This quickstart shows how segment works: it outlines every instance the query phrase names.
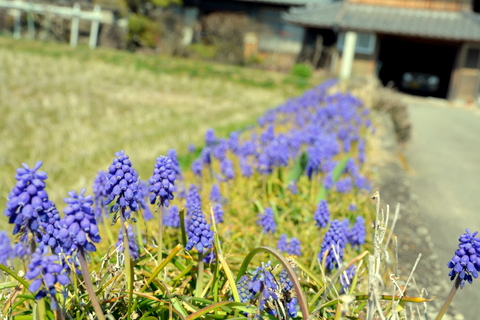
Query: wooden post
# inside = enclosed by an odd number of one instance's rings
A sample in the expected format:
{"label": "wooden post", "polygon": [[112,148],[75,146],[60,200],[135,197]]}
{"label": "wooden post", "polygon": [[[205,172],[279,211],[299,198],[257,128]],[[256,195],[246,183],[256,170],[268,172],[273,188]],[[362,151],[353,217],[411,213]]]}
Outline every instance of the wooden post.
{"label": "wooden post", "polygon": [[28,31],[28,33],[29,39],[33,40],[35,37],[35,30],[33,17],[32,8],[33,5],[30,1],[29,5],[29,9],[27,12]]}
{"label": "wooden post", "polygon": [[356,43],[357,34],[351,31],[347,31],[345,35],[345,40],[343,48],[341,66],[340,73],[339,75],[340,79],[347,79],[350,77],[354,58]]}
{"label": "wooden post", "polygon": [[72,47],[76,47],[78,42],[79,26],[80,5],[79,3],[75,3],[73,7],[74,11],[72,15],[71,29],[70,40],[70,46]]}
{"label": "wooden post", "polygon": [[[97,43],[100,20],[93,20],[92,23],[91,28],[89,45],[91,49],[94,49],[96,47]],[[101,9],[99,5],[95,5],[94,8],[94,13],[100,13],[101,11]]]}

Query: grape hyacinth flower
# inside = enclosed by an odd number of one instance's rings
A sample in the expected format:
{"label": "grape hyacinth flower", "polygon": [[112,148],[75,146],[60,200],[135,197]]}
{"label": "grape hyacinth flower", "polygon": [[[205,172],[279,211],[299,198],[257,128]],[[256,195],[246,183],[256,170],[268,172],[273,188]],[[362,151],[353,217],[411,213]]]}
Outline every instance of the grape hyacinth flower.
{"label": "grape hyacinth flower", "polygon": [[11,246],[10,239],[8,236],[7,232],[3,231],[0,231],[0,264],[7,265],[7,261],[12,258],[13,258],[14,254],[14,252]]}
{"label": "grape hyacinth flower", "polygon": [[178,206],[174,205],[172,205],[169,209],[164,217],[164,225],[168,227],[177,228],[179,228],[181,223],[180,222],[180,216]]}
{"label": "grape hyacinth flower", "polygon": [[224,211],[222,205],[219,203],[214,203],[213,208],[212,208],[216,224],[217,223],[223,223],[224,221]]}
{"label": "grape hyacinth flower", "polygon": [[67,269],[65,269],[57,255],[44,256],[37,250],[32,256],[31,262],[28,266],[28,270],[26,273],[26,278],[33,281],[30,285],[29,290],[35,293],[36,291],[35,299],[40,299],[48,295],[50,299],[52,310],[57,310],[58,306],[58,303],[55,297],[57,293],[57,288],[58,284],[63,285],[68,285],[70,282]]}
{"label": "grape hyacinth flower", "polygon": [[249,286],[251,279],[248,275],[243,275],[239,280],[237,283],[237,289],[240,299],[241,303],[246,303],[252,298],[252,294],[249,290]]}
{"label": "grape hyacinth flower", "polygon": [[266,233],[275,233],[276,225],[274,217],[274,213],[272,209],[268,207],[269,208],[265,208],[264,213],[263,215],[259,213],[257,223],[259,225],[263,228],[263,232]]}
{"label": "grape hyacinth flower", "polygon": [[210,194],[210,201],[220,203],[222,202],[222,198],[218,184],[217,185],[216,183],[212,185],[212,188]]}
{"label": "grape hyacinth flower", "polygon": [[314,219],[318,228],[325,228],[328,224],[330,220],[330,214],[326,200],[321,200],[318,205],[316,210],[314,213]]}
{"label": "grape hyacinth flower", "polygon": [[147,199],[149,199],[149,187],[147,182],[140,180],[139,179],[138,188],[138,200],[141,210],[142,208],[143,217],[145,221],[148,221],[154,218],[154,216],[146,200]]}
{"label": "grape hyacinth flower", "polygon": [[192,162],[191,169],[194,174],[199,177],[202,177],[203,165],[203,163],[201,159],[197,159]]}
{"label": "grape hyacinth flower", "polygon": [[342,284],[342,289],[343,293],[347,292],[348,288],[350,287],[351,281],[355,275],[357,269],[355,265],[352,265],[344,271],[341,275],[339,279],[341,286]]}
{"label": "grape hyacinth flower", "polygon": [[42,161],[37,161],[34,167],[30,168],[27,164],[23,163],[23,168],[17,168],[15,178],[17,182],[8,196],[6,207],[4,213],[8,218],[9,224],[14,224],[13,235],[20,234],[21,241],[28,242],[28,233],[32,234],[35,242],[40,242],[42,237],[41,222],[46,220],[46,213],[54,204],[48,199],[48,195],[45,189],[46,185],[44,181],[48,178],[47,173],[43,171],[38,171],[42,165]]}
{"label": "grape hyacinth flower", "polygon": [[470,233],[470,229],[466,229],[466,232],[458,238],[460,242],[454,256],[447,266],[452,269],[449,274],[452,281],[457,277],[461,279],[461,287],[463,288],[465,281],[472,283],[473,279],[478,277],[478,271],[480,271],[480,240],[477,236],[478,232]]}
{"label": "grape hyacinth flower", "polygon": [[95,217],[99,222],[105,220],[103,219],[108,218],[108,211],[105,205],[105,201],[107,197],[105,186],[108,181],[107,172],[103,171],[99,171],[93,183],[92,189],[93,191],[94,199],[95,213]]}
{"label": "grape hyacinth flower", "polygon": [[277,244],[277,249],[281,252],[287,252],[288,250],[288,245],[289,247],[287,236],[286,234],[282,234]]}
{"label": "grape hyacinth flower", "polygon": [[278,298],[277,291],[278,287],[274,277],[270,270],[271,261],[266,264],[262,262],[262,266],[257,268],[254,272],[252,279],[249,285],[249,290],[253,299],[258,293],[262,293],[259,297],[259,309],[264,310],[268,313],[272,315],[276,315],[276,310],[270,308],[270,303],[266,303],[266,302],[280,299]]}
{"label": "grape hyacinth flower", "polygon": [[99,243],[101,239],[99,233],[92,206],[93,202],[91,195],[86,196],[84,187],[78,195],[75,191],[68,192],[69,198],[63,199],[68,205],[64,210],[65,217],[60,220],[60,224],[61,228],[58,234],[59,239],[62,244],[64,251],[67,255],[72,255],[77,251],[77,256],[86,287],[91,299],[92,304],[99,320],[105,319],[102,309],[94,291],[85,257],[85,250],[92,252],[97,250],[93,243]]}
{"label": "grape hyacinth flower", "polygon": [[352,189],[352,179],[349,177],[347,177],[337,181],[336,185],[337,191],[344,194],[349,193]]}
{"label": "grape hyacinth flower", "polygon": [[[108,171],[106,187],[107,199],[104,205],[108,205],[116,200],[115,204],[111,207],[110,211],[111,213],[121,211],[122,219],[127,220],[130,218],[130,213],[127,208],[134,212],[138,211],[140,207],[138,200],[138,174],[134,169],[128,155],[124,154],[123,150],[115,153],[116,158],[114,160]],[[114,217],[113,225],[116,221]]]}
{"label": "grape hyacinth flower", "polygon": [[344,226],[342,221],[336,219],[332,221],[332,222],[323,240],[320,253],[318,255],[318,259],[322,262],[325,254],[328,250],[328,253],[326,259],[326,269],[331,271],[339,266],[342,261],[344,253],[344,248],[347,240],[346,238]]}
{"label": "grape hyacinth flower", "polygon": [[150,197],[150,203],[155,204],[159,199],[159,206],[169,207],[169,201],[173,200],[174,198],[173,192],[175,191],[174,183],[176,179],[176,172],[175,174],[173,163],[171,159],[165,156],[161,156],[156,159],[156,162],[152,177],[148,181],[150,186],[149,191],[151,192]]}
{"label": "grape hyacinth flower", "polygon": [[40,224],[43,230],[42,237],[39,244],[39,248],[44,249],[47,245],[51,248],[54,253],[58,254],[63,250],[62,245],[59,240],[59,234],[61,227],[60,222],[61,220],[59,212],[54,203],[45,213],[44,217]]}
{"label": "grape hyacinth flower", "polygon": [[366,236],[365,219],[361,216],[357,216],[356,220],[354,224],[351,229],[348,233],[348,240],[352,246],[352,248],[356,248],[359,250],[361,245],[365,244]]}
{"label": "grape hyacinth flower", "polygon": [[204,256],[203,261],[203,262],[208,264],[212,264],[216,262],[216,258],[215,251],[213,250],[211,250]]}
{"label": "grape hyacinth flower", "polygon": [[183,177],[179,163],[177,153],[175,149],[170,149],[167,153],[167,157],[171,159],[172,161],[172,167],[176,175],[177,179],[182,180],[183,180]]}
{"label": "grape hyacinth flower", "polygon": [[294,237],[292,237],[289,242],[288,248],[287,249],[287,253],[291,255],[301,256],[301,241]]}
{"label": "grape hyacinth flower", "polygon": [[247,178],[251,177],[253,174],[253,169],[246,158],[242,157],[240,159],[240,167],[242,175]]}
{"label": "grape hyacinth flower", "polygon": [[210,129],[207,130],[205,134],[205,144],[208,146],[212,146],[216,144],[217,140],[214,130],[210,128]]}
{"label": "grape hyacinth flower", "polygon": [[213,241],[214,233],[210,229],[210,225],[206,221],[205,216],[202,211],[198,203],[194,203],[190,209],[190,220],[189,225],[187,230],[188,240],[186,247],[188,251],[192,250],[195,247],[200,253],[204,253],[213,247]]}
{"label": "grape hyacinth flower", "polygon": [[298,301],[294,293],[293,284],[286,271],[282,270],[279,275],[279,281],[282,293],[282,302],[286,305],[286,309],[290,317],[295,318],[298,312],[296,308]]}
{"label": "grape hyacinth flower", "polygon": [[68,205],[64,210],[65,217],[59,223],[61,227],[58,236],[62,243],[64,249],[68,254],[78,249],[82,250],[84,249],[91,252],[96,251],[95,243],[99,243],[101,239],[92,207],[93,201],[91,195],[85,197],[85,188],[83,188],[79,194],[75,191],[68,192],[69,198],[65,198],[64,200]]}
{"label": "grape hyacinth flower", "polygon": [[221,170],[222,173],[224,178],[223,180],[225,181],[229,181],[234,179],[234,175],[235,175],[232,161],[228,159],[224,159],[220,164]]}
{"label": "grape hyacinth flower", "polygon": [[185,207],[187,210],[187,216],[188,214],[189,216],[193,206],[197,205],[201,208],[201,198],[199,193],[195,185],[191,184],[188,191],[186,201]]}
{"label": "grape hyacinth flower", "polygon": [[[131,226],[128,226],[127,231],[128,237],[128,241],[130,252],[131,257],[135,260],[139,258],[139,249],[135,239],[135,235],[133,231]],[[123,243],[123,229],[121,228],[119,232],[118,239],[116,246],[119,250],[121,252],[125,251],[124,250]]]}

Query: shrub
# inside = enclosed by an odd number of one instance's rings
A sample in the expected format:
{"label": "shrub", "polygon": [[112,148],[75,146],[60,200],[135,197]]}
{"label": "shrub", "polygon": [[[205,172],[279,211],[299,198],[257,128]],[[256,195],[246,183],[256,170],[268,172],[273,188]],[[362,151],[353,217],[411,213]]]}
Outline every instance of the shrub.
{"label": "shrub", "polygon": [[293,66],[291,71],[291,75],[302,78],[310,78],[312,75],[312,70],[311,66],[305,63],[298,63]]}
{"label": "shrub", "polygon": [[138,14],[131,14],[128,19],[128,30],[127,39],[130,48],[139,47],[147,47],[154,48],[157,46],[159,39],[161,35],[161,31],[160,27],[157,23],[146,16]]}
{"label": "shrub", "polygon": [[204,34],[204,38],[203,40],[205,44],[213,45],[216,49],[216,53],[215,58],[224,62],[236,64],[244,64],[244,37],[247,32],[255,31],[255,24],[246,16],[242,14],[230,13],[211,13],[202,20],[202,26]]}

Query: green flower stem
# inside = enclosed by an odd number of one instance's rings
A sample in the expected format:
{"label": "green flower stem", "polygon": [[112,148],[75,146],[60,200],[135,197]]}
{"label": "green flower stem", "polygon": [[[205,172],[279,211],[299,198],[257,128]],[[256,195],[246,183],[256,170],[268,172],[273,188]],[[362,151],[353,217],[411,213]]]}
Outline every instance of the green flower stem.
{"label": "green flower stem", "polygon": [[92,305],[99,320],[105,320],[105,316],[104,315],[97,297],[93,288],[93,285],[91,281],[84,253],[83,248],[81,248],[80,247],[78,256],[82,274],[83,276],[86,288],[91,300],[92,304]]}
{"label": "green flower stem", "polygon": [[441,308],[439,313],[436,318],[436,320],[441,320],[446,312],[454,297],[461,283],[462,279],[457,275],[455,282],[447,298]]}
{"label": "green flower stem", "polygon": [[198,273],[196,285],[196,292],[195,296],[201,298],[201,296],[203,289],[203,285],[204,267],[204,263],[203,259],[204,257],[203,252],[199,252],[198,255]]}
{"label": "green flower stem", "polygon": [[0,270],[4,272],[12,277],[16,280],[23,285],[23,287],[30,291],[31,292],[29,289],[29,284],[26,280],[19,276],[12,270],[6,266],[2,264],[0,264]]}
{"label": "green flower stem", "polygon": [[125,210],[123,207],[121,210],[121,225],[123,233],[123,245],[124,249],[125,265],[127,280],[128,296],[129,296],[128,300],[127,319],[129,319],[132,311],[133,287],[133,273],[132,262],[130,253],[128,237],[127,228],[126,222],[124,216]]}
{"label": "green flower stem", "polygon": [[165,216],[166,210],[165,206],[160,204],[159,203],[159,207],[158,228],[158,233],[157,240],[158,248],[157,261],[159,265],[160,265],[163,259],[162,255],[163,243],[163,217]]}

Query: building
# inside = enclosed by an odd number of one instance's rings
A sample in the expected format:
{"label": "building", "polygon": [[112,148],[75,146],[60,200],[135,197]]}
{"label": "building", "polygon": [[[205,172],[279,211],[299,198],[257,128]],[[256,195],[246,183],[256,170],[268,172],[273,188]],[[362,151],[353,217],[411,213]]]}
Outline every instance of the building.
{"label": "building", "polygon": [[320,56],[329,56],[328,65],[342,77],[347,77],[351,74],[374,74],[385,84],[391,84],[405,92],[438,97],[463,100],[469,102],[474,101],[478,98],[480,83],[480,0],[347,0],[318,4],[310,4],[305,7],[291,9],[284,17],[285,21],[305,27],[305,33],[302,52],[304,58],[318,65]]}
{"label": "building", "polygon": [[[252,20],[263,27],[256,35],[257,51],[264,51],[297,55],[301,48],[304,35],[304,28],[296,24],[286,21],[282,18],[282,14],[286,12],[291,8],[304,6],[313,1],[318,2],[324,2],[328,0],[183,0],[183,9],[185,25],[191,29],[187,33],[193,33],[196,24],[209,14],[218,12],[237,13],[244,14]],[[193,39],[187,39],[186,42],[190,41]]]}

